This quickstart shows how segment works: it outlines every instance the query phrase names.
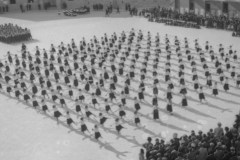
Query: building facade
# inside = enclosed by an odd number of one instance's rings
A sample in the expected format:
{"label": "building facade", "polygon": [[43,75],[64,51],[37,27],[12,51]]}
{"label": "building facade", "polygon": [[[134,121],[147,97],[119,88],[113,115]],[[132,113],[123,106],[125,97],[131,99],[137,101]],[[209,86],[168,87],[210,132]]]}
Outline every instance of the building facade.
{"label": "building facade", "polygon": [[77,7],[87,6],[91,7],[94,4],[102,4],[105,6],[112,4],[119,6],[120,8],[124,8],[126,3],[132,4],[131,6],[139,8],[148,8],[160,6],[161,7],[171,8],[176,10],[182,13],[191,11],[199,15],[223,15],[221,14],[227,15],[230,17],[240,17],[240,0],[0,0],[0,7],[8,6],[8,11],[20,11],[20,4],[25,9],[27,5],[31,5],[31,10],[39,9],[43,9],[47,6],[51,8],[61,9],[64,3],[65,3],[68,9],[79,8]]}

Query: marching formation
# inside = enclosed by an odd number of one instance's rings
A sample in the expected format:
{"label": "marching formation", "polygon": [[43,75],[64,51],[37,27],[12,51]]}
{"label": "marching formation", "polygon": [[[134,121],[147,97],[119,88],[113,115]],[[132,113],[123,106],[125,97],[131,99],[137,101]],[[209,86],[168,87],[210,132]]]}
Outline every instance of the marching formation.
{"label": "marching formation", "polygon": [[30,30],[26,28],[25,29],[20,27],[21,26],[11,24],[11,23],[8,24],[0,25],[0,42],[8,43],[12,43],[26,41],[32,39],[32,36]]}
{"label": "marching formation", "polygon": [[[197,93],[199,102],[208,104],[205,90],[211,90],[214,96],[219,96],[219,90],[224,90],[226,93],[231,92],[231,87],[239,88],[240,82],[240,78],[237,53],[231,46],[227,50],[220,44],[217,53],[208,41],[206,42],[205,47],[201,47],[198,40],[194,41],[195,49],[190,49],[190,42],[186,37],[182,42],[177,36],[173,37],[166,35],[162,37],[158,34],[154,36],[149,32],[145,35],[141,30],[137,31],[133,29],[129,32],[123,32],[118,36],[116,32],[109,36],[106,34],[99,39],[95,36],[88,42],[83,37],[78,46],[73,38],[69,44],[60,43],[58,46],[51,45],[49,50],[37,46],[34,50],[30,51],[24,43],[22,46],[21,55],[9,53],[8,51],[6,59],[0,62],[0,88],[2,92],[46,114],[55,118],[58,124],[63,123],[74,129],[78,129],[85,134],[94,135],[94,138],[98,140],[101,136],[100,130],[113,129],[117,134],[121,134],[122,129],[129,129],[125,126],[129,125],[140,128],[144,126],[141,122],[141,118],[148,118],[154,120],[152,122],[161,121],[161,116],[159,108],[162,104],[166,103],[166,110],[170,116],[174,116],[174,109],[179,103],[182,109],[189,107],[188,91],[192,90]],[[142,113],[143,106],[152,108],[152,113]],[[175,100],[175,97],[181,97],[181,101]],[[188,81],[187,77],[191,77],[192,81]],[[146,114],[152,114],[151,118]]]}

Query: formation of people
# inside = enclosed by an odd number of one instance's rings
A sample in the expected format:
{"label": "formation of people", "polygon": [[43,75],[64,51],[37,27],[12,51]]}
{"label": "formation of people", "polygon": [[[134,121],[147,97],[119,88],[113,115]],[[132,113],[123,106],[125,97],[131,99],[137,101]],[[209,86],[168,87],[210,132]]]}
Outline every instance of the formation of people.
{"label": "formation of people", "polygon": [[[146,107],[151,107],[151,118],[153,122],[161,121],[160,107],[166,102],[166,110],[170,116],[174,116],[174,107],[178,107],[178,103],[183,109],[189,106],[188,93],[189,89],[195,92],[200,103],[205,103],[208,97],[205,94],[206,90],[212,90],[213,96],[221,96],[219,90],[231,93],[231,88],[239,89],[240,79],[239,69],[237,65],[238,61],[237,52],[230,46],[226,52],[222,44],[219,45],[219,49],[216,53],[210,43],[206,41],[205,48],[201,47],[198,40],[194,41],[194,50],[190,46],[190,41],[186,38],[182,41],[176,36],[172,38],[168,35],[161,37],[158,33],[154,36],[149,32],[145,35],[141,30],[137,31],[133,29],[129,32],[122,32],[119,36],[115,33],[109,36],[105,32],[104,36],[99,39],[95,36],[88,42],[83,37],[78,46],[73,38],[69,44],[60,43],[58,46],[51,45],[49,50],[36,46],[35,50],[29,50],[25,44],[22,44],[21,55],[15,54],[8,52],[5,60],[0,61],[0,76],[1,80],[0,87],[1,92],[4,92],[10,96],[29,105],[45,114],[54,117],[58,123],[64,123],[73,129],[79,129],[85,134],[94,135],[94,138],[98,140],[101,136],[99,128],[103,131],[107,129],[114,129],[116,134],[121,134],[121,129],[127,129],[128,125],[140,128],[143,127],[142,120],[148,113],[141,113],[141,108]],[[175,100],[175,97],[181,97],[181,101]],[[89,128],[93,128],[93,134]]]}
{"label": "formation of people", "polygon": [[6,24],[0,25],[0,42],[9,43],[13,43],[18,42],[27,41],[32,39],[32,36],[30,30],[26,28],[23,28],[17,25],[11,24],[13,23],[10,23]]}
{"label": "formation of people", "polygon": [[[84,6],[79,8],[73,9],[64,10],[63,13],[65,16],[76,17],[74,16],[85,14],[90,13],[90,8],[86,6]],[[60,13],[59,14],[60,16]]]}
{"label": "formation of people", "polygon": [[[155,143],[153,142],[151,137],[148,137],[147,142],[143,146],[144,149],[140,149],[139,160],[199,160],[239,160],[240,156],[240,114],[238,114],[234,123],[232,127],[228,126],[223,128],[221,123],[219,122],[217,127],[215,129],[211,129],[206,133],[201,132],[203,131],[198,131],[198,133],[192,130],[190,135],[184,135],[180,137],[175,133],[169,143],[167,143],[163,140],[155,139]],[[145,154],[144,148],[147,152]]]}
{"label": "formation of people", "polygon": [[240,29],[240,19],[238,18],[229,18],[225,16],[221,15],[222,16],[210,16],[212,15],[205,16],[201,15],[197,15],[194,13],[190,12],[182,14],[177,11],[171,9],[156,7],[155,8],[147,9],[142,10],[141,13],[143,15],[150,15],[149,19],[152,21],[160,21],[164,18],[172,21],[172,25],[178,24],[180,20],[181,21],[189,22],[187,23],[181,23],[182,26],[190,26],[195,28],[199,26],[204,26],[208,28],[216,28],[221,29],[234,31],[234,33],[239,33]]}

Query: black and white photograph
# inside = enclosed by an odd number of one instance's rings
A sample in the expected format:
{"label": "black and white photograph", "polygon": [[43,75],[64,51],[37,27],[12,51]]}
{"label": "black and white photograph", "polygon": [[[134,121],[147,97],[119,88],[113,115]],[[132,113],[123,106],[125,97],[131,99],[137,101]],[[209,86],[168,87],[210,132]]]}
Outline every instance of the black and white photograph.
{"label": "black and white photograph", "polygon": [[240,160],[240,0],[0,0],[0,160]]}

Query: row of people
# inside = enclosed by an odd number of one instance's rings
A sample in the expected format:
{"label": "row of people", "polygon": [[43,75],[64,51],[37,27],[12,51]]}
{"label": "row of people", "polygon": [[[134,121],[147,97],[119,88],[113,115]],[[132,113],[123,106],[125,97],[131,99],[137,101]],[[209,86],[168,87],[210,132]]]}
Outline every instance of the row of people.
{"label": "row of people", "polygon": [[9,8],[8,5],[1,5],[0,3],[0,15],[2,13],[9,12]]}
{"label": "row of people", "polygon": [[103,10],[103,4],[99,4],[101,3],[97,4],[93,4],[93,10],[94,10],[98,11]]}
{"label": "row of people", "polygon": [[[50,51],[40,50],[37,46],[35,50],[35,55],[31,55],[27,50],[25,45],[22,46],[21,59],[16,55],[12,55],[8,52],[6,64],[0,63],[1,76],[6,86],[4,90],[9,94],[14,93],[16,98],[19,98],[27,102],[31,101],[35,108],[40,107],[39,103],[42,99],[47,98],[47,100],[43,100],[42,111],[48,110],[44,102],[49,101],[54,104],[54,117],[58,120],[64,112],[68,111],[69,103],[77,103],[69,114],[76,114],[81,116],[81,111],[85,113],[87,118],[97,115],[103,109],[108,115],[110,111],[111,120],[115,121],[115,128],[118,133],[125,127],[119,122],[130,115],[126,112],[134,113],[133,120],[135,126],[141,126],[141,118],[148,118],[141,113],[141,109],[147,102],[152,108],[153,119],[158,120],[161,118],[159,114],[159,99],[162,99],[161,91],[166,92],[167,105],[166,110],[172,113],[173,109],[172,105],[178,105],[172,101],[174,96],[179,96],[179,92],[175,88],[180,88],[180,94],[183,96],[182,103],[183,108],[188,106],[187,97],[187,90],[191,90],[186,83],[193,84],[184,78],[184,73],[187,74],[187,67],[191,66],[193,74],[194,80],[203,78],[195,73],[203,71],[195,66],[199,64],[205,69],[205,76],[209,78],[211,72],[207,69],[211,66],[211,62],[207,61],[206,57],[213,54],[216,61],[224,63],[231,62],[230,64],[234,66],[236,62],[230,60],[234,59],[233,53],[225,54],[223,46],[220,47],[220,54],[212,53],[212,47],[207,43],[205,47],[206,53],[202,50],[197,41],[195,41],[195,47],[196,53],[190,50],[188,39],[184,39],[184,48],[177,37],[174,38],[174,44],[170,44],[170,38],[166,36],[162,44],[158,33],[153,39],[150,32],[145,37],[142,31],[136,32],[133,28],[128,35],[124,32],[119,36],[115,33],[109,37],[106,34],[99,40],[95,37],[88,43],[83,39],[78,47],[73,39],[70,44],[66,45],[62,43],[57,47],[51,46]],[[198,83],[199,87],[197,90],[201,101],[205,99],[202,87],[203,84]],[[180,69],[178,78],[170,74],[177,72],[174,66]],[[223,76],[235,81],[238,69],[233,77],[229,75]],[[228,91],[230,87],[227,80],[224,84],[224,90]],[[144,97],[149,96],[152,98],[152,104],[148,103]],[[113,108],[117,108],[118,114],[112,114]],[[68,120],[69,116],[66,122],[71,124],[77,120]],[[228,69],[221,69],[220,73],[224,72],[228,73]],[[90,106],[96,113],[88,110]],[[214,93],[219,90],[215,86]],[[101,102],[106,106],[100,106]],[[164,78],[162,72],[166,73]],[[185,54],[182,48],[186,49]],[[124,124],[131,124],[124,121]],[[92,105],[86,105],[85,103]]]}
{"label": "row of people", "polygon": [[31,40],[32,38],[32,36],[30,30],[26,28],[23,28],[17,25],[11,24],[13,23],[10,23],[6,24],[0,25],[0,42],[8,43],[12,43],[24,41]]}

